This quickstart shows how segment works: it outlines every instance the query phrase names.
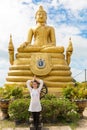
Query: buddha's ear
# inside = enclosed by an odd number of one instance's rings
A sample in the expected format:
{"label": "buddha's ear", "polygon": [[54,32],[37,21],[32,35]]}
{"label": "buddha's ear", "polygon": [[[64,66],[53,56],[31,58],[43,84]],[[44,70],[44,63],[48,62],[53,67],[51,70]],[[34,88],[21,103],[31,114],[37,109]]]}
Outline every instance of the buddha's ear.
{"label": "buddha's ear", "polygon": [[46,21],[47,19],[47,13],[46,15]]}
{"label": "buddha's ear", "polygon": [[[36,20],[36,16],[35,14],[35,18]],[[37,20],[36,23],[37,25]]]}

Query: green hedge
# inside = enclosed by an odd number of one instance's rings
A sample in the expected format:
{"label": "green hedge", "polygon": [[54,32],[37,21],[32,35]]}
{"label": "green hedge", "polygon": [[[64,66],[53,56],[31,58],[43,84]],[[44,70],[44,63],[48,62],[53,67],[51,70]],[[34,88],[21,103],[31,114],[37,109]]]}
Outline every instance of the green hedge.
{"label": "green hedge", "polygon": [[[41,100],[42,108],[42,113],[41,111],[43,122],[48,123],[53,123],[61,121],[61,120],[74,122],[75,121],[80,118],[79,117],[79,116],[77,112],[77,106],[73,103],[68,100],[69,99],[64,99],[64,98],[59,99],[53,96],[48,95],[43,99]],[[30,104],[30,99],[24,98],[26,99],[17,99],[15,100],[11,103],[10,103],[8,111],[11,119],[16,120],[21,120],[28,121],[28,119],[30,115],[29,111],[28,113],[29,102]]]}
{"label": "green hedge", "polygon": [[20,121],[28,121],[29,117],[28,107],[29,105],[30,100],[26,98],[27,99],[17,99],[10,103],[8,110],[8,114],[9,113],[11,119],[17,121],[17,120]]}
{"label": "green hedge", "polygon": [[66,99],[60,98],[62,99],[58,99],[44,100],[46,99],[42,100],[42,104],[43,108],[42,113],[43,120],[44,122],[53,123],[51,122],[55,123],[63,120],[65,121],[68,121],[73,122],[79,119],[79,114],[77,112],[77,106],[73,103]]}

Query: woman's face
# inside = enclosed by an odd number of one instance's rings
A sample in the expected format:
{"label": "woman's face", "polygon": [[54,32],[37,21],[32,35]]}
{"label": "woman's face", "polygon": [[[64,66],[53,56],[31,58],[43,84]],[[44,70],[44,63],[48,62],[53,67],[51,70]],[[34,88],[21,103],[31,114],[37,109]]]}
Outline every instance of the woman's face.
{"label": "woman's face", "polygon": [[34,83],[33,81],[32,86],[34,89],[37,89],[38,85],[35,81]]}

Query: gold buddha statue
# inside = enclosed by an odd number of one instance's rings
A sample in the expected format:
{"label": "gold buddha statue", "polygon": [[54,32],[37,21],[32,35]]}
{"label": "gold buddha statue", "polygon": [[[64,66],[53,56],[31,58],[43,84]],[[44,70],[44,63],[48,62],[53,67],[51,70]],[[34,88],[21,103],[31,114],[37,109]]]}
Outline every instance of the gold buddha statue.
{"label": "gold buddha statue", "polygon": [[[53,49],[58,52],[60,50],[64,51],[64,48],[62,47],[60,48],[59,46],[58,48],[54,46],[56,46],[56,44],[55,31],[53,27],[49,26],[46,25],[47,15],[46,11],[44,10],[42,6],[40,6],[38,11],[37,11],[35,16],[36,22],[36,26],[34,28],[30,28],[28,32],[28,34],[27,41],[25,42],[21,45],[20,46],[18,49],[18,51],[23,51],[21,50],[25,51],[24,50],[32,51],[33,48],[34,52],[35,50],[36,52],[38,47],[39,51],[44,52],[42,51],[48,52],[46,51],[51,51],[52,53]],[[32,42],[33,37],[34,37],[34,41],[33,45],[31,44]]]}
{"label": "gold buddha statue", "polygon": [[[5,84],[8,85],[15,85],[26,86],[26,84],[25,84],[28,79],[32,79],[34,75],[35,75],[44,80],[44,82],[48,88],[49,92],[56,93],[58,93],[62,88],[67,86],[68,85],[73,85],[73,83],[70,69],[69,65],[71,60],[71,56],[73,51],[73,48],[72,43],[70,38],[69,43],[69,45],[64,55],[64,47],[62,47],[56,46],[56,41],[54,28],[46,24],[47,16],[47,15],[42,6],[40,6],[38,11],[37,11],[35,16],[36,22],[36,24],[34,28],[29,29],[28,34],[28,36],[26,42],[22,43],[17,50],[17,52],[14,59],[14,48],[12,40],[12,36],[10,36],[9,47],[8,46],[9,54],[9,60],[11,64],[11,66],[9,69],[8,75],[6,79],[7,80]],[[33,44],[32,42],[33,36],[34,38]]]}

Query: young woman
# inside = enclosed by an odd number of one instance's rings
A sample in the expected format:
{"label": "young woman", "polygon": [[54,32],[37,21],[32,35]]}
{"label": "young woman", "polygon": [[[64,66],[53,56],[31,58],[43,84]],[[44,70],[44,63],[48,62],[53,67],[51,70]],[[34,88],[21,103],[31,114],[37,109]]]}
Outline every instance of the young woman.
{"label": "young woman", "polygon": [[34,125],[36,128],[36,130],[38,130],[39,117],[40,113],[40,112],[42,109],[40,101],[40,92],[43,86],[43,80],[39,80],[34,76],[33,80],[28,80],[26,83],[28,88],[30,92],[31,99],[30,104],[28,111],[32,112],[33,119],[34,121]]}

